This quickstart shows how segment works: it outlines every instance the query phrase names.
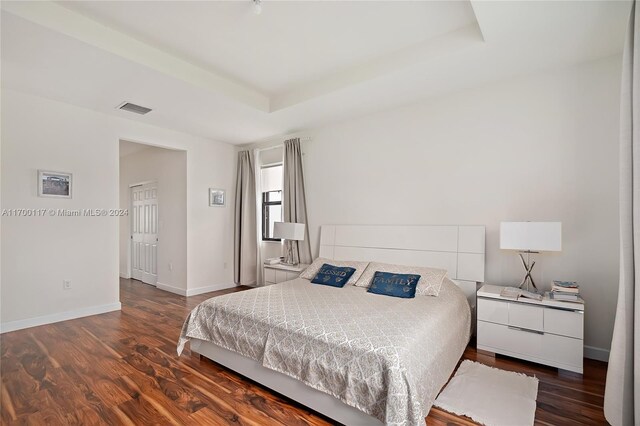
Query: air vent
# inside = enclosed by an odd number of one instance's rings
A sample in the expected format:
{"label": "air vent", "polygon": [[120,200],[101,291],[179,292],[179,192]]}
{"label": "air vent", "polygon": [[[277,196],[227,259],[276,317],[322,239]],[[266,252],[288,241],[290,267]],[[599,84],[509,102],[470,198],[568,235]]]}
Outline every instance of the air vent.
{"label": "air vent", "polygon": [[127,102],[125,102],[117,107],[118,109],[138,114],[143,115],[144,115],[148,113],[153,110],[152,109],[131,103]]}

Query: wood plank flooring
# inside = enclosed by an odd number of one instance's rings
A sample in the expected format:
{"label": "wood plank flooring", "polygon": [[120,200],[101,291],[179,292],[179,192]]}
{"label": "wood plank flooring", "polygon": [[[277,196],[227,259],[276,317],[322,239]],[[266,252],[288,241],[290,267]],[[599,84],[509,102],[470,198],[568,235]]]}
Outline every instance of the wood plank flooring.
{"label": "wood plank flooring", "polygon": [[[191,355],[188,349],[179,359],[176,354],[176,344],[183,321],[193,307],[209,297],[247,289],[242,287],[187,298],[162,291],[133,280],[121,280],[122,311],[93,316],[4,334],[0,337],[0,423],[34,425],[152,424],[193,425],[328,425],[331,421],[286,398],[280,396],[210,361]],[[602,411],[606,364],[586,359],[584,376],[480,352],[471,343],[463,357],[496,367],[537,376],[540,380],[536,423],[542,425],[606,424]],[[467,418],[455,416],[433,408],[426,420],[427,425],[475,424]]]}

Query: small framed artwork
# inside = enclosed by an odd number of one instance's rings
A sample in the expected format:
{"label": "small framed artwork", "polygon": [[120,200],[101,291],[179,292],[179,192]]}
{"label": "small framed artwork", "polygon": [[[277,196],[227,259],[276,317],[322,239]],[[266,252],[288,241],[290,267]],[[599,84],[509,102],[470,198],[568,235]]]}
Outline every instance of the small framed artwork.
{"label": "small framed artwork", "polygon": [[211,188],[209,190],[209,206],[224,206],[225,204],[225,191],[221,189],[217,189]]}
{"label": "small framed artwork", "polygon": [[72,198],[72,173],[58,172],[38,170],[38,197]]}

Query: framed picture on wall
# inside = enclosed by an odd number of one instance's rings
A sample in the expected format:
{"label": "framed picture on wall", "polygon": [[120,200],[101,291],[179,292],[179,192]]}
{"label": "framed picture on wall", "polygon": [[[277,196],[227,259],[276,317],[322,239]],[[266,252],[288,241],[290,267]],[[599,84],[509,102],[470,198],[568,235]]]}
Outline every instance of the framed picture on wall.
{"label": "framed picture on wall", "polygon": [[219,189],[210,188],[209,191],[209,206],[224,206],[225,204],[225,190]]}
{"label": "framed picture on wall", "polygon": [[72,198],[72,174],[64,172],[57,172],[41,170],[38,170],[38,197],[44,197],[67,198]]}

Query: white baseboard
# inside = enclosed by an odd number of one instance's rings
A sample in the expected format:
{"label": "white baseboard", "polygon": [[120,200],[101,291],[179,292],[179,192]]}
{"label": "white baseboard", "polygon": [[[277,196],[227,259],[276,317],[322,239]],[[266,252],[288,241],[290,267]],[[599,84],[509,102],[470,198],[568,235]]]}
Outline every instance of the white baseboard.
{"label": "white baseboard", "polygon": [[129,279],[132,277],[127,273],[120,272],[119,276],[121,276],[119,277],[125,279]]}
{"label": "white baseboard", "polygon": [[220,284],[189,289],[180,288],[166,284],[161,283],[157,281],[156,286],[159,289],[187,297],[201,294],[235,287],[235,284]]}
{"label": "white baseboard", "polygon": [[608,362],[609,356],[610,351],[606,349],[590,346],[584,345],[584,357],[587,358],[601,361]]}
{"label": "white baseboard", "polygon": [[3,323],[0,324],[0,334],[32,327],[54,323],[94,315],[105,313],[113,311],[121,310],[121,302],[94,306],[63,312],[37,317]]}
{"label": "white baseboard", "polygon": [[220,290],[236,287],[237,286],[233,283],[229,284],[220,284],[209,286],[195,288],[187,290],[187,296],[192,296],[210,292]]}
{"label": "white baseboard", "polygon": [[156,284],[156,288],[176,294],[184,296],[187,296],[187,291],[186,289],[177,287],[170,285],[157,282]]}

